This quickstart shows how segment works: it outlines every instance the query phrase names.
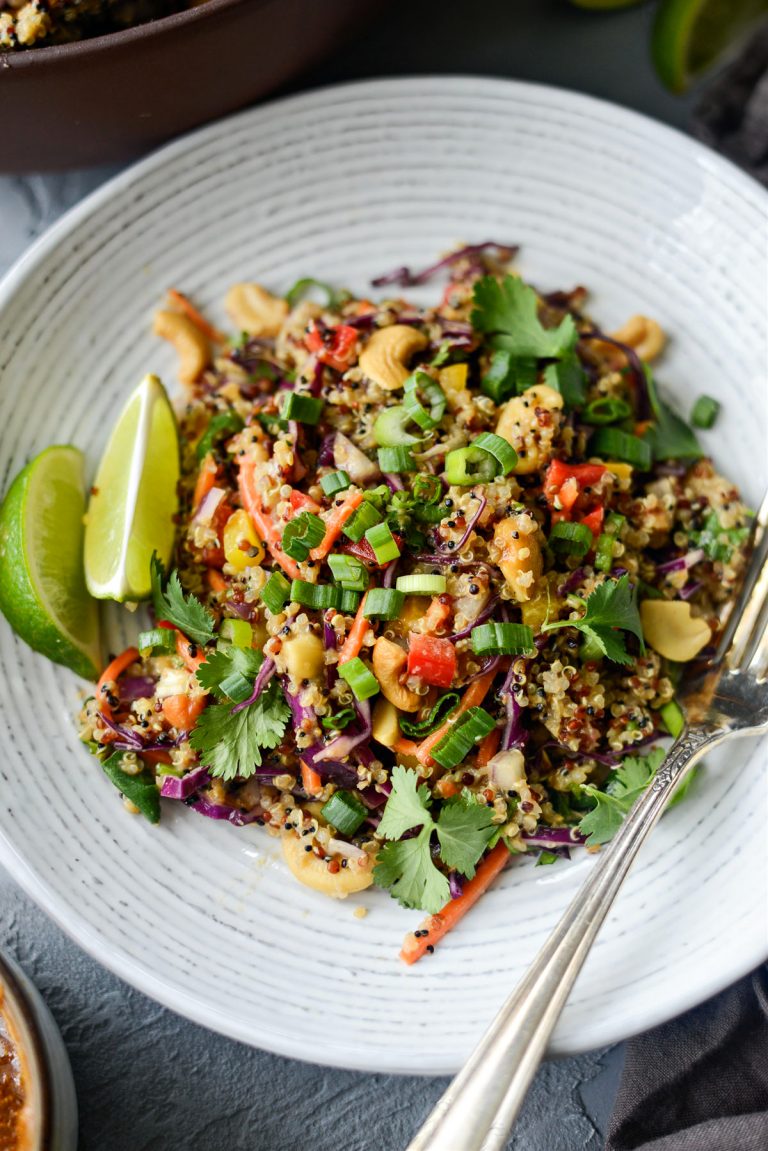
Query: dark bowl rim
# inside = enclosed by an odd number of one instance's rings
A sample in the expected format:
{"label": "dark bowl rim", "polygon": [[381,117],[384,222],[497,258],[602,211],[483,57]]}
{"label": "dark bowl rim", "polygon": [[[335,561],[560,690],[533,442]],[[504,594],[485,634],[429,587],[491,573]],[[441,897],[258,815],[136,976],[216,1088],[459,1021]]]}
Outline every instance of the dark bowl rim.
{"label": "dark bowl rim", "polygon": [[21,50],[0,50],[0,86],[4,74],[48,63],[52,65],[74,59],[83,58],[126,46],[159,36],[171,34],[181,27],[211,20],[222,11],[248,4],[264,6],[273,0],[208,0],[200,5],[154,20],[147,21],[122,30],[107,33],[71,43]]}
{"label": "dark bowl rim", "polygon": [[[51,1078],[47,1051],[41,1035],[37,1016],[27,990],[20,982],[16,973],[2,953],[0,953],[0,981],[9,992],[13,1010],[22,1018],[27,1030],[32,1048],[32,1052],[24,1052],[27,1062],[35,1064],[30,1070],[38,1082],[40,1097],[40,1148],[47,1148],[52,1132],[52,1117],[53,1099]],[[3,1005],[0,998],[0,1011]]]}

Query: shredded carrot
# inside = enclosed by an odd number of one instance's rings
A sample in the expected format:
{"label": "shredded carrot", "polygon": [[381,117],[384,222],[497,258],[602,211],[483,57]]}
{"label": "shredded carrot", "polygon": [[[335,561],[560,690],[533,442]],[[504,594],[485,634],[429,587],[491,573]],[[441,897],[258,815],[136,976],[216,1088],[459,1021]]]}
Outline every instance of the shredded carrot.
{"label": "shredded carrot", "polygon": [[413,741],[401,736],[392,745],[392,749],[402,755],[415,757],[418,745]]}
{"label": "shredded carrot", "polygon": [[215,569],[207,569],[206,578],[210,589],[216,593],[225,593],[228,589],[228,585],[221,572]]}
{"label": "shredded carrot", "polygon": [[338,665],[345,664],[359,654],[365,633],[369,624],[368,620],[363,614],[367,597],[367,592],[363,597],[358,608],[351,628],[339,652]]}
{"label": "shredded carrot", "polygon": [[199,667],[207,660],[204,652],[199,645],[188,640],[181,631],[176,631],[176,649],[177,653],[183,661],[186,667],[192,672],[196,672]]}
{"label": "shredded carrot", "polygon": [[304,789],[308,795],[313,796],[319,795],[323,788],[323,783],[320,774],[303,761],[301,761],[301,776]]}
{"label": "shredded carrot", "polygon": [[454,781],[447,778],[436,781],[435,788],[436,793],[442,798],[450,798],[458,793],[459,789],[459,785]]}
{"label": "shredded carrot", "polygon": [[418,935],[409,932],[404,941],[400,956],[409,966],[419,960],[425,953],[433,951],[435,946],[463,917],[490,885],[496,876],[502,871],[510,857],[510,853],[504,842],[500,840],[479,864],[474,877],[465,883],[462,893],[458,898],[450,900],[440,912],[427,918],[420,926]]}
{"label": "shredded carrot", "polygon": [[451,729],[453,725],[460,716],[472,707],[480,705],[488,691],[495,676],[496,671],[489,671],[468,686],[458,707],[452,712],[447,721],[418,745],[416,755],[420,763],[426,766],[431,764],[431,751],[436,745]]}
{"label": "shredded carrot", "polygon": [[477,759],[477,766],[480,767],[486,766],[496,753],[501,737],[501,729],[497,727],[490,732],[482,739],[479,745]]}
{"label": "shredded carrot", "polygon": [[317,514],[321,511],[320,505],[308,495],[295,488],[291,493],[289,500],[291,511],[291,519],[300,512],[305,510]]}
{"label": "shredded carrot", "polygon": [[170,303],[186,315],[208,340],[214,343],[225,343],[227,339],[226,335],[212,325],[192,303],[185,295],[174,289],[169,289],[168,296]]}
{"label": "shredded carrot", "polygon": [[193,496],[193,510],[196,511],[200,506],[204,498],[214,486],[217,473],[217,466],[212,453],[207,453],[201,464],[196,483]]}
{"label": "shredded carrot", "polygon": [[129,665],[139,659],[139,651],[134,647],[129,647],[109,663],[102,673],[97,683],[96,690],[96,696],[98,707],[103,713],[111,715],[111,709],[103,689],[108,682],[116,681]]}
{"label": "shredded carrot", "polygon": [[451,608],[449,604],[443,603],[438,596],[432,598],[428,609],[424,616],[424,627],[427,632],[435,633],[446,622],[451,613]]}
{"label": "shredded carrot", "polygon": [[364,497],[362,492],[355,492],[346,497],[342,505],[336,508],[326,522],[326,531],[325,536],[321,543],[310,552],[311,558],[315,560],[321,560],[325,558],[340,534],[344,524],[362,502]]}
{"label": "shredded carrot", "polygon": [[180,731],[190,732],[205,707],[206,701],[205,696],[190,696],[186,694],[179,694],[166,697],[163,703],[163,714],[168,723]]}
{"label": "shredded carrot", "polygon": [[151,763],[170,765],[172,762],[170,752],[163,750],[143,750],[141,753],[141,758]]}
{"label": "shredded carrot", "polygon": [[254,477],[255,462],[246,460],[240,464],[238,480],[238,486],[243,506],[248,513],[261,539],[265,541],[267,547],[274,559],[292,579],[301,579],[301,572],[296,562],[283,552],[281,544],[282,535],[279,529],[267,513],[263,511],[260,498],[255,486]]}

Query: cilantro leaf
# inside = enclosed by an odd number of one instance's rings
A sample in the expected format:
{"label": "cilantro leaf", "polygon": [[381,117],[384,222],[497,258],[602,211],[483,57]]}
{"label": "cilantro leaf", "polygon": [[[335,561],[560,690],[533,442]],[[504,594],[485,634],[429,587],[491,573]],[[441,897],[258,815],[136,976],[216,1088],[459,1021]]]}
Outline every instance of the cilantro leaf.
{"label": "cilantro leaf", "polygon": [[590,784],[584,785],[580,789],[582,794],[594,799],[595,807],[582,818],[578,826],[580,831],[587,836],[587,846],[594,846],[608,842],[618,830],[625,817],[638,797],[649,784],[667,754],[664,748],[656,748],[646,756],[641,757],[627,756],[610,776],[605,792]]}
{"label": "cilantro leaf", "polygon": [[545,624],[541,631],[546,632],[569,626],[576,628],[594,642],[602,653],[614,662],[626,665],[633,663],[633,659],[626,650],[624,639],[619,631],[627,631],[636,636],[644,648],[642,627],[637,602],[637,587],[631,589],[628,575],[624,574],[619,580],[605,580],[585,600],[585,615],[580,619],[572,619]]}
{"label": "cilantro leaf", "polygon": [[447,878],[439,870],[432,861],[430,842],[432,829],[430,820],[430,826],[424,826],[416,838],[387,843],[380,849],[373,873],[374,879],[378,885],[387,889],[404,907],[421,909],[431,914],[439,912],[450,899],[450,890]]}
{"label": "cilantro leaf", "polygon": [[153,553],[150,566],[151,576],[152,602],[157,620],[161,620],[171,623],[180,629],[188,639],[203,645],[214,637],[214,620],[212,615],[193,594],[185,595],[175,569],[166,580],[164,565],[157,555]]}
{"label": "cilantro leaf", "polygon": [[204,663],[197,669],[196,676],[200,685],[218,699],[236,698],[226,691],[227,681],[233,676],[241,676],[244,680],[253,682],[263,661],[263,654],[255,649],[238,648],[233,646],[230,650],[218,650],[210,653]]}
{"label": "cilantro leaf", "polygon": [[290,711],[277,681],[272,681],[255,702],[237,712],[232,709],[231,702],[213,703],[204,710],[190,736],[190,745],[200,753],[201,763],[208,767],[212,775],[229,781],[237,777],[248,778],[262,762],[261,750],[274,748],[282,741]]}
{"label": "cilantro leaf", "polygon": [[654,422],[642,438],[650,444],[655,460],[678,459],[700,459],[704,453],[693,430],[665,401],[660,398],[655,380],[651,371],[647,364],[643,365]]}
{"label": "cilantro leaf", "polygon": [[519,358],[560,358],[574,347],[578,334],[573,318],[568,314],[556,328],[545,329],[538,318],[538,298],[536,292],[519,278],[508,275],[500,282],[491,276],[483,276],[474,286],[474,309],[471,316],[473,328],[490,336],[491,347],[505,350]]}
{"label": "cilantro leaf", "polygon": [[586,374],[578,357],[575,353],[571,353],[556,363],[548,365],[545,369],[543,378],[545,384],[562,394],[566,407],[571,408],[582,407],[586,401]]}
{"label": "cilantro leaf", "polygon": [[492,823],[493,810],[477,802],[471,793],[466,793],[446,803],[441,810],[436,827],[441,857],[445,865],[468,878],[474,877],[476,864],[486,849],[491,838],[496,830],[496,825]]}
{"label": "cilantro leaf", "polygon": [[432,830],[434,822],[428,809],[431,802],[431,796],[427,785],[417,786],[419,777],[416,772],[407,769],[400,765],[395,765],[392,770],[391,777],[392,789],[378,828],[378,834],[389,840],[398,840],[406,831],[423,826]]}

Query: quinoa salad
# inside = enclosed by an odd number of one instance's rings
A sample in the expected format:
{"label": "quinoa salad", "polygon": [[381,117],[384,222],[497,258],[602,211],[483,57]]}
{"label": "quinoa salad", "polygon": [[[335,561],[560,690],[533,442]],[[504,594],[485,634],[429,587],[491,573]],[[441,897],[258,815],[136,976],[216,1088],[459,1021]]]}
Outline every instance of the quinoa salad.
{"label": "quinoa salad", "polygon": [[95,36],[117,31],[199,5],[207,0],[0,0],[0,50],[15,50],[73,42]]}
{"label": "quinoa salad", "polygon": [[[609,335],[588,318],[586,289],[541,293],[518,276],[514,247],[485,242],[458,249],[422,272],[401,267],[372,281],[373,301],[308,278],[280,297],[258,283],[237,283],[224,300],[234,336],[219,331],[176,290],[155,317],[155,333],[175,346],[183,392],[178,408],[182,460],[177,544],[168,568],[153,557],[151,619],[132,647],[111,660],[79,717],[80,733],[131,811],[157,822],[163,801],[239,826],[253,824],[280,838],[287,866],[298,881],[335,898],[376,885],[428,918],[406,938],[401,956],[409,963],[429,953],[513,856],[532,856],[541,867],[609,840],[664,758],[664,744],[685,726],[675,693],[686,664],[710,654],[745,565],[752,517],[732,483],[716,472],[694,429],[712,427],[719,405],[703,395],[685,420],[667,400],[651,369],[666,340],[657,322],[638,315]],[[408,301],[409,286],[434,286],[430,307]]]}

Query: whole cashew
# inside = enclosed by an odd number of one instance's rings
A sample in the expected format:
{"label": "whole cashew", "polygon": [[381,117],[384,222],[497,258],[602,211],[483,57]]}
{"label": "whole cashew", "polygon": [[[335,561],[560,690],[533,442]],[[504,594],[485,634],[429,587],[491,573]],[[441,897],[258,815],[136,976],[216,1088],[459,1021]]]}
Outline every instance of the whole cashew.
{"label": "whole cashew", "polygon": [[536,582],[541,574],[543,565],[541,551],[536,537],[537,525],[533,517],[527,512],[518,512],[499,522],[495,527],[493,543],[500,553],[498,563],[507,583],[518,602],[527,602],[536,588]]}
{"label": "whole cashew", "polygon": [[210,346],[207,339],[188,317],[178,311],[160,310],[155,313],[153,324],[153,330],[156,335],[170,342],[174,347],[179,357],[178,372],[180,381],[187,385],[193,384],[210,364],[212,359]]}
{"label": "whole cashew", "polygon": [[373,669],[384,697],[398,709],[407,712],[415,711],[422,705],[422,698],[415,692],[411,691],[400,683],[400,677],[405,669],[408,657],[406,651],[397,644],[381,636],[377,640],[373,650]]}
{"label": "whole cashew", "polygon": [[503,408],[496,429],[497,434],[508,440],[518,453],[518,462],[512,470],[514,474],[527,474],[537,471],[551,459],[553,438],[559,426],[563,404],[563,396],[547,385],[539,384],[526,389],[523,393],[510,399]]}
{"label": "whole cashew", "polygon": [[386,390],[396,390],[402,387],[409,374],[408,364],[413,355],[427,346],[428,340],[424,334],[417,330],[408,326],[395,324],[375,331],[368,341],[359,358],[359,366],[365,376]]}
{"label": "whole cashew", "polygon": [[648,317],[640,315],[634,315],[623,326],[611,334],[612,338],[630,346],[635,350],[640,358],[646,361],[651,361],[659,355],[665,346],[666,338],[664,333],[658,322]]}
{"label": "whole cashew", "polygon": [[225,308],[236,326],[253,337],[272,338],[277,336],[288,313],[289,306],[286,300],[273,295],[257,283],[239,283],[229,289],[225,298]]}
{"label": "whole cashew", "polygon": [[373,856],[369,856],[363,861],[349,860],[347,866],[334,873],[329,870],[328,863],[313,852],[305,851],[305,842],[295,833],[285,833],[281,838],[285,860],[294,877],[307,886],[333,898],[345,898],[370,886],[373,882],[372,871],[375,860]]}

